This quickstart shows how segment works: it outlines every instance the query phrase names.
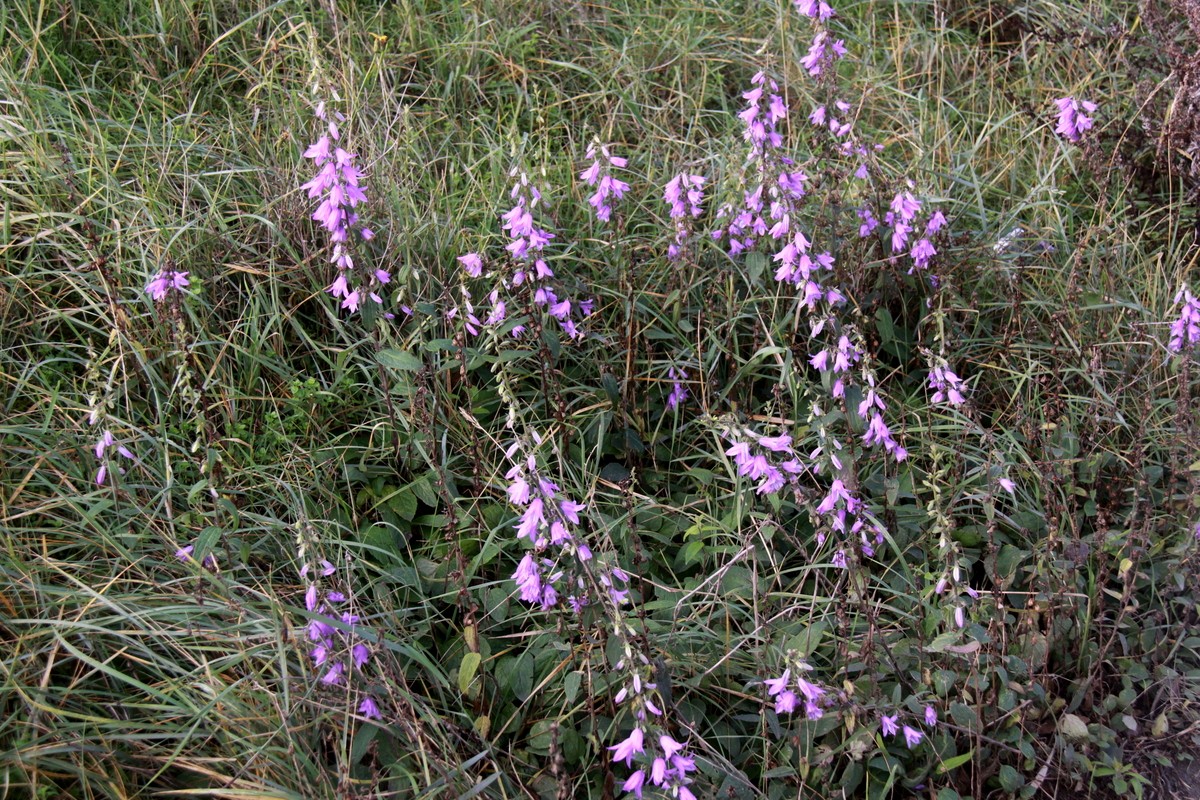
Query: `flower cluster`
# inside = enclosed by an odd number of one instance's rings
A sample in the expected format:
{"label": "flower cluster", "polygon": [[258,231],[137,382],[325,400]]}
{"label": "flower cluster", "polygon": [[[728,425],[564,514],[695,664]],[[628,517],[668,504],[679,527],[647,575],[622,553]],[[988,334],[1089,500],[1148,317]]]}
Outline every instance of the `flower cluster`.
{"label": "flower cluster", "polygon": [[[345,593],[323,589],[319,582],[319,577],[329,577],[337,570],[327,559],[315,564],[306,564],[300,571],[301,578],[306,580],[311,572],[314,576],[305,592],[305,607],[313,616],[307,625],[307,637],[314,645],[309,654],[314,665],[325,670],[320,680],[325,685],[339,685],[355,672],[360,672],[370,661],[371,651],[368,645],[357,636],[359,616],[349,611],[335,612],[334,607],[348,603]],[[374,699],[366,694],[358,707],[358,712],[368,719],[380,719],[382,715]],[[336,619],[349,629],[331,624]]]}
{"label": "flower cluster", "polygon": [[794,4],[801,15],[806,17],[819,19],[821,21],[826,21],[834,16],[834,12],[831,6],[823,0],[795,0]]}
{"label": "flower cluster", "polygon": [[796,675],[793,679],[793,669],[789,666],[780,677],[765,680],[764,684],[767,688],[769,696],[774,698],[776,714],[790,714],[802,705],[808,719],[813,720],[820,719],[824,713],[823,706],[828,705],[833,698],[828,690],[804,678],[801,674],[813,668],[802,661],[796,661]]}
{"label": "flower cluster", "polygon": [[775,493],[790,484],[795,485],[804,468],[792,448],[792,439],[789,435],[763,436],[747,428],[727,430],[724,435],[732,444],[725,452],[734,462],[738,475],[758,482],[756,492],[761,495]]}
{"label": "flower cluster", "polygon": [[362,240],[374,238],[374,231],[361,225],[356,208],[368,201],[360,183],[364,173],[353,164],[358,155],[349,152],[337,144],[340,138],[338,123],[346,120],[340,112],[333,111],[331,120],[323,102],[315,108],[315,116],[325,124],[324,132],[317,141],[305,150],[304,157],[313,160],[318,173],[301,187],[306,190],[309,198],[321,200],[311,218],[325,228],[333,245],[331,262],[337,266],[338,276],[326,291],[341,300],[341,307],[355,313],[366,296],[379,305],[383,301],[376,290],[391,281],[391,275],[383,269],[364,271],[356,266],[353,250],[351,232],[356,231]]}
{"label": "flower cluster", "polygon": [[[512,176],[518,178],[509,194],[516,204],[502,216],[503,226],[511,240],[506,247],[516,264],[511,283],[514,288],[527,282],[538,287],[533,292],[533,303],[546,309],[547,313],[558,321],[563,331],[571,338],[579,338],[582,334],[575,319],[590,316],[594,309],[593,300],[576,301],[568,297],[560,297],[554,289],[544,283],[555,275],[542,256],[542,250],[555,235],[536,226],[531,212],[543,199],[537,187],[530,182],[527,175],[514,169]],[[497,293],[492,295],[493,309],[500,300]],[[519,335],[521,331],[514,330],[514,335]]]}
{"label": "flower cluster", "polygon": [[675,238],[668,248],[668,259],[677,260],[682,254],[691,229],[692,221],[702,215],[705,177],[681,172],[665,185],[663,200],[669,207],[669,215],[675,226]]}
{"label": "flower cluster", "polygon": [[[881,414],[887,407],[876,387],[875,374],[865,367],[862,371],[865,385],[862,399],[856,407],[856,414],[868,424],[862,442],[868,446],[879,444],[898,461],[903,461],[907,456],[907,450],[897,442]],[[849,334],[843,329],[835,346],[822,348],[809,359],[810,365],[822,372],[830,374],[832,379],[831,393],[834,398],[845,398],[845,390],[853,366],[862,360],[863,352],[852,340]],[[826,319],[814,322],[813,331],[814,337],[820,333],[827,323]]]}
{"label": "flower cluster", "polygon": [[843,40],[834,41],[827,30],[819,30],[812,41],[808,52],[800,61],[801,65],[814,77],[819,75],[839,59],[848,54]]}
{"label": "flower cluster", "polygon": [[1186,346],[1193,346],[1200,342],[1200,301],[1184,286],[1177,294],[1174,299],[1174,305],[1181,306],[1179,318],[1171,325],[1168,349],[1173,352],[1182,352]]}
{"label": "flower cluster", "polygon": [[761,71],[752,77],[752,88],[742,95],[748,104],[738,115],[745,125],[743,137],[750,145],[745,166],[753,169],[754,179],[745,185],[740,206],[735,209],[732,203],[723,204],[716,213],[718,220],[728,219],[727,225],[712,232],[715,241],[728,236],[728,251],[731,257],[753,249],[760,238],[766,235],[777,241],[790,238],[794,228],[793,215],[806,194],[805,186],[808,176],[802,171],[794,169],[794,161],[778,152],[783,145],[778,123],[787,118],[788,110],[776,82],[769,79]]}
{"label": "flower cluster", "polygon": [[1079,142],[1082,134],[1093,127],[1094,119],[1086,115],[1095,112],[1097,108],[1095,103],[1068,96],[1054,100],[1058,110],[1058,118],[1055,132],[1072,142]]}
{"label": "flower cluster", "polygon": [[[468,333],[473,336],[478,334],[481,327],[496,327],[507,319],[507,303],[500,293],[500,288],[493,288],[488,295],[490,310],[482,320],[476,315],[470,292],[466,286],[462,286],[464,324]],[[480,278],[483,274],[483,262],[480,254],[472,252],[457,258],[469,278]],[[526,328],[522,325],[516,325],[511,331],[513,336],[519,337]],[[452,319],[460,313],[458,307],[453,307],[446,313],[447,319]]]}
{"label": "flower cluster", "polygon": [[[185,563],[193,559],[194,555],[195,545],[187,545],[176,550],[174,556],[181,562]],[[217,565],[217,561],[216,557],[213,553],[209,553],[203,558],[202,566],[207,569],[215,569]]]}
{"label": "flower cluster", "polygon": [[952,371],[943,359],[939,358],[931,370],[928,377],[929,386],[934,392],[931,398],[932,403],[948,402],[952,406],[962,406],[966,401],[964,393],[965,389],[964,381]]}
{"label": "flower cluster", "polygon": [[966,626],[966,605],[968,600],[964,599],[963,595],[972,600],[978,599],[978,591],[972,587],[962,583],[961,566],[955,561],[948,572],[943,574],[939,579],[934,588],[934,592],[939,596],[950,591],[953,599],[954,607],[953,615],[955,624],[959,629]]}
{"label": "flower cluster", "polygon": [[[912,244],[908,254],[912,261],[909,274],[927,268],[937,251],[932,242],[932,238],[946,226],[947,220],[940,210],[936,210],[922,222],[918,218],[923,204],[909,190],[896,192],[884,217],[884,224],[892,228],[891,247],[893,253],[900,253],[909,248],[914,230],[923,230],[921,236]],[[860,237],[865,237],[873,233],[879,224],[869,207],[863,207],[857,212],[863,221],[859,230]]]}
{"label": "flower cluster", "polygon": [[145,290],[155,302],[159,302],[166,298],[172,290],[181,293],[190,285],[187,272],[183,272],[172,270],[161,270],[152,277]]}
{"label": "flower cluster", "polygon": [[[522,600],[548,609],[557,605],[562,591],[569,591],[566,601],[577,614],[589,603],[590,580],[594,580],[613,604],[619,607],[628,601],[628,575],[620,567],[597,565],[589,572],[585,567],[594,560],[592,550],[572,529],[581,523],[579,513],[586,507],[562,496],[558,485],[539,474],[535,457],[528,453],[523,460],[516,457],[523,443],[518,440],[507,449],[506,456],[514,463],[505,476],[508,481],[506,492],[511,503],[523,511],[514,528],[518,539],[527,539],[534,549],[525,554],[513,576]],[[557,569],[556,561],[543,555],[552,548],[568,558],[569,570]],[[566,582],[561,581],[568,570],[571,574]]]}
{"label": "flower cluster", "polygon": [[818,281],[818,273],[822,270],[832,270],[835,258],[827,251],[811,257],[809,253],[810,241],[798,229],[794,235],[772,259],[780,264],[774,276],[778,282],[791,283],[800,289],[802,302],[807,306],[810,312],[815,311],[817,304],[823,301],[833,307],[845,302],[845,297],[837,288],[826,288]]}
{"label": "flower cluster", "polygon": [[647,783],[658,788],[669,797],[681,800],[696,800],[690,788],[691,779],[688,775],[696,770],[694,758],[687,753],[687,744],[678,742],[664,730],[662,720],[664,714],[657,684],[651,681],[653,667],[643,653],[634,653],[632,646],[626,643],[625,656],[615,667],[624,675],[624,685],[615,698],[616,703],[627,705],[637,723],[625,739],[609,748],[614,763],[623,761],[630,768],[636,760],[642,762],[621,787],[641,800]]}
{"label": "flower cluster", "polygon": [[829,490],[822,500],[813,510],[817,523],[817,543],[822,546],[831,532],[839,543],[830,562],[836,567],[847,567],[845,543],[857,539],[859,550],[864,556],[871,557],[883,542],[885,530],[882,525],[867,509],[864,503],[842,478],[834,478],[831,483]]}
{"label": "flower cluster", "polygon": [[506,248],[518,266],[513,276],[513,286],[519,286],[527,280],[539,281],[554,277],[554,274],[542,256],[543,249],[555,235],[535,226],[532,212],[542,200],[541,192],[529,180],[527,174],[514,169],[509,175],[517,179],[510,192],[510,197],[514,202],[513,207],[502,215],[503,227],[511,240]]}
{"label": "flower cluster", "polygon": [[[105,428],[101,433],[94,448],[95,456],[99,464],[95,477],[96,485],[101,486],[106,483],[109,471],[109,461],[106,457],[106,453],[111,449],[115,449],[117,454],[128,460],[134,460],[134,454],[123,445],[117,444],[111,431]],[[96,424],[97,418],[93,415],[89,417],[91,424]],[[118,466],[119,473],[124,474],[125,470]]]}
{"label": "flower cluster", "polygon": [[667,409],[672,410],[677,408],[681,405],[688,395],[688,389],[681,383],[687,379],[687,373],[681,368],[670,367],[668,370],[668,377],[672,382],[672,390],[667,399],[666,405]]}
{"label": "flower cluster", "polygon": [[[899,721],[899,713],[890,715],[884,714],[880,716],[880,731],[883,736],[893,737],[902,732],[907,747],[911,750],[919,744],[926,736],[918,729],[906,723],[901,725]],[[936,725],[936,713],[931,706],[926,706],[925,716],[927,721],[932,718]]]}
{"label": "flower cluster", "polygon": [[611,203],[622,198],[630,186],[612,175],[613,168],[625,169],[627,162],[625,158],[612,155],[607,145],[597,146],[593,144],[587,149],[586,158],[592,161],[591,165],[578,176],[589,186],[595,187],[595,192],[589,197],[588,202],[593,208],[598,219],[605,222],[611,220],[612,208]]}

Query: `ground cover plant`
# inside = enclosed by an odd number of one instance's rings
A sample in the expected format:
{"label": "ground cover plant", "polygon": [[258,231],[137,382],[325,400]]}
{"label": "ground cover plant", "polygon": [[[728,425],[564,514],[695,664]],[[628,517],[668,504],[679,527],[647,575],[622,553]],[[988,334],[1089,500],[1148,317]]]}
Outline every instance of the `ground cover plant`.
{"label": "ground cover plant", "polygon": [[1188,0],[1147,0],[1141,4],[660,0],[343,3],[23,0],[0,8],[0,403],[0,793],[17,797],[124,797],[171,793],[218,797],[643,798],[1191,796],[1200,741],[1195,567],[1200,547],[1200,325],[1195,96],[1200,10]]}

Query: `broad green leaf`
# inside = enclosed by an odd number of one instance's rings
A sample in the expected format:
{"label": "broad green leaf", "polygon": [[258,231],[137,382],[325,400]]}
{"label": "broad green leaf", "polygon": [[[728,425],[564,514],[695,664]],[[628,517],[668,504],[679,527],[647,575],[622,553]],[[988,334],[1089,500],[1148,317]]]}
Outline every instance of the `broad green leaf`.
{"label": "broad green leaf", "polygon": [[424,366],[423,360],[409,352],[393,348],[380,351],[377,355],[378,362],[383,366],[404,371],[420,371]]}
{"label": "broad green leaf", "polygon": [[458,679],[458,686],[461,693],[466,694],[481,662],[481,657],[479,653],[475,652],[468,652],[464,654],[460,665]]}

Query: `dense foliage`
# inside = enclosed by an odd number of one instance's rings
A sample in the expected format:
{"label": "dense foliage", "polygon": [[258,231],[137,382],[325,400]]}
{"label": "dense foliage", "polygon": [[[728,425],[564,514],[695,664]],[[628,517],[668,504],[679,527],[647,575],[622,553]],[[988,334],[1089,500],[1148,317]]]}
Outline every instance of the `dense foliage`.
{"label": "dense foliage", "polygon": [[1200,7],[1188,0],[1128,4],[661,0],[404,2],[24,1],[0,7],[0,526],[0,793],[118,798],[173,790],[214,797],[1026,797],[1170,792],[1199,748],[1200,638],[1195,635],[1200,526],[1200,300],[1196,76]]}

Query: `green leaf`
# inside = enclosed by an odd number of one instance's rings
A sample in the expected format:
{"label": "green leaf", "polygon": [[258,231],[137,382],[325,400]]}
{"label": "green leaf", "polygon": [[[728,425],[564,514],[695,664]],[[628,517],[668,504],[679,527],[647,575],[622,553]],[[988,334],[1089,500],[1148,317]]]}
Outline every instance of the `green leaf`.
{"label": "green leaf", "polygon": [[437,508],[438,502],[438,498],[429,475],[421,477],[409,484],[406,488],[414,493],[422,502],[431,507]]}
{"label": "green leaf", "polygon": [[406,521],[410,522],[414,519],[418,506],[417,498],[410,489],[405,488],[396,491],[388,497],[387,502],[388,508]]}
{"label": "green leaf", "polygon": [[951,717],[956,724],[971,731],[977,731],[981,730],[980,722],[979,718],[974,709],[962,703],[956,702],[951,704],[949,709]]}
{"label": "green leaf", "polygon": [[600,478],[611,483],[620,483],[630,478],[631,474],[628,468],[618,462],[609,462],[602,467],[600,473]]}
{"label": "green leaf", "polygon": [[1058,723],[1058,728],[1061,733],[1070,739],[1081,740],[1086,740],[1089,736],[1087,724],[1085,720],[1075,714],[1065,713],[1060,719]]}
{"label": "green leaf", "polygon": [[1015,768],[1010,765],[1003,765],[1000,769],[998,777],[1000,782],[1001,788],[1010,795],[1018,791],[1025,783],[1024,777]]}
{"label": "green leaf", "polygon": [[380,351],[377,355],[378,362],[383,366],[404,371],[420,371],[424,366],[423,361],[418,357],[406,351],[392,348]]}
{"label": "green leaf", "polygon": [[938,774],[946,774],[970,761],[974,753],[973,748],[967,752],[944,760],[939,766],[937,770]]}
{"label": "green leaf", "polygon": [[885,347],[892,343],[895,339],[894,321],[890,311],[885,307],[880,307],[876,313],[876,329],[880,337],[880,344]]}
{"label": "green leaf", "polygon": [[766,255],[756,251],[746,254],[745,264],[752,284],[761,284],[768,265],[768,261]]}
{"label": "green leaf", "polygon": [[568,704],[573,704],[578,694],[581,685],[582,675],[578,670],[569,672],[565,677],[564,682],[564,693]]}
{"label": "green leaf", "polygon": [[941,633],[936,637],[924,648],[926,652],[938,653],[943,652],[950,646],[959,641],[960,637],[960,631],[956,630],[952,630]]}
{"label": "green leaf", "polygon": [[825,620],[818,620],[788,640],[787,649],[795,651],[800,658],[806,658],[814,652],[822,639],[828,624]]}
{"label": "green leaf", "polygon": [[216,526],[208,526],[202,530],[196,541],[192,556],[198,563],[203,563],[204,559],[211,553],[222,531],[220,527]]}
{"label": "green leaf", "polygon": [[481,662],[481,657],[479,653],[473,652],[467,652],[464,655],[460,664],[458,678],[458,686],[461,693],[466,694]]}

